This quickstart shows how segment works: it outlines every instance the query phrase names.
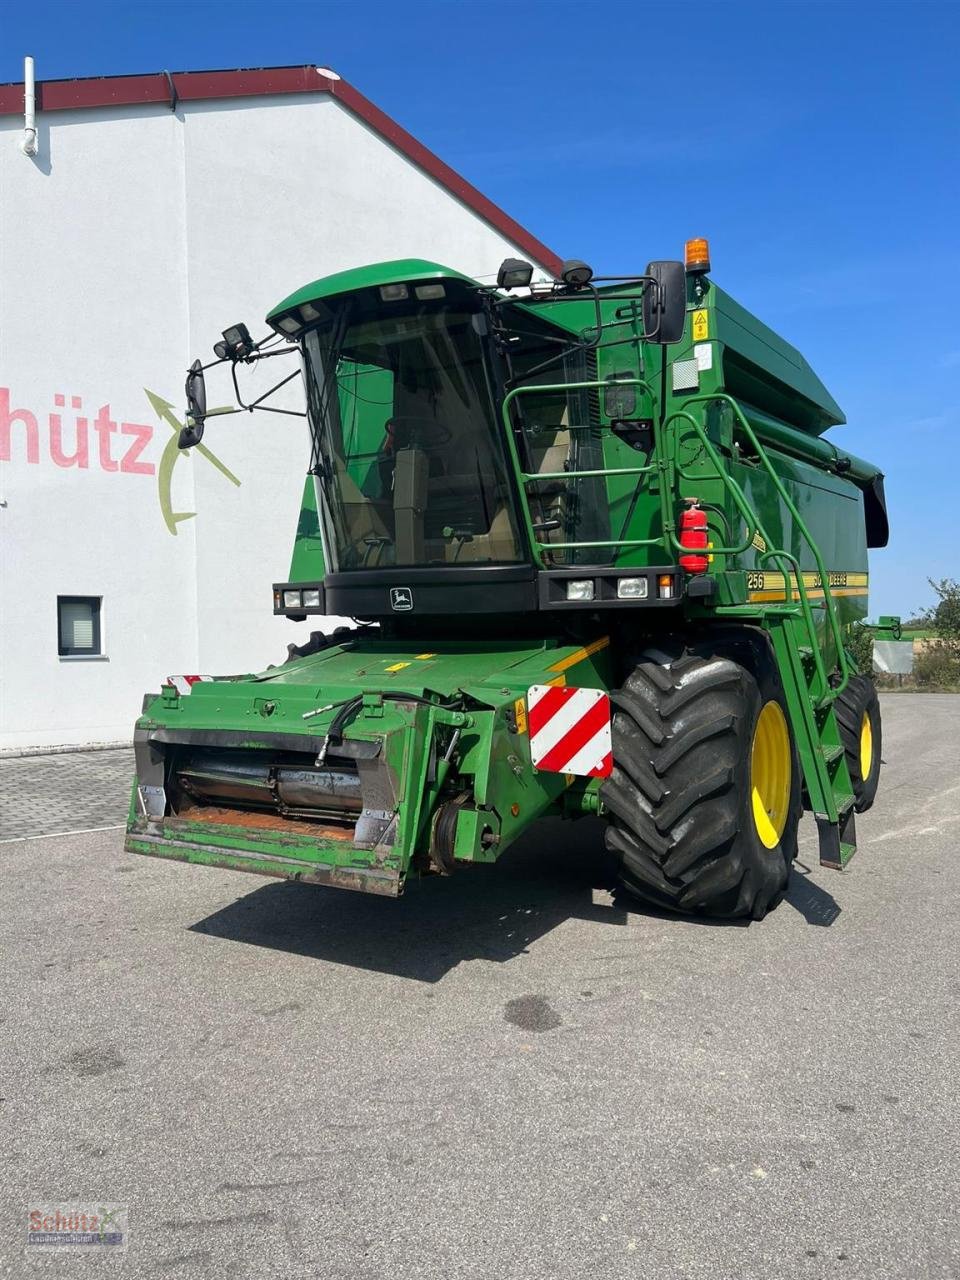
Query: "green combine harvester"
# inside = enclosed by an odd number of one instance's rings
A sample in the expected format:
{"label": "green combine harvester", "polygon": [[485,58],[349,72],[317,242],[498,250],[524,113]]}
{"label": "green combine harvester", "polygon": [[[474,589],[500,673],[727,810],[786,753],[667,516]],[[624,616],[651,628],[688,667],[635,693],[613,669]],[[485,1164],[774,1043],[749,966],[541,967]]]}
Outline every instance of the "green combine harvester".
{"label": "green combine harvester", "polygon": [[[823,438],[844,416],[803,357],[710,281],[707,241],[693,240],[683,262],[652,262],[641,277],[596,278],[584,262],[567,262],[558,281],[537,283],[529,262],[505,260],[495,289],[428,260],[401,260],[345,271],[304,286],[269,313],[270,335],[257,343],[243,324],[225,330],[213,363],[230,367],[241,409],[263,408],[270,393],[244,404],[236,377],[241,366],[294,353],[304,384],[312,451],[288,581],[273,586],[273,612],[295,621],[350,616],[356,628],[309,635],[281,665],[241,677],[176,676],[145,699],[135,736],[137,771],[125,847],[137,853],[397,897],[410,877],[454,874],[462,863],[492,863],[539,817],[601,815],[623,889],[657,908],[712,917],[761,919],[785,895],[804,807],[815,814],[822,864],[843,869],[855,851],[855,814],[870,807],[877,789],[882,735],[876,690],[849,657],[850,630],[867,615],[868,551],[889,537],[881,473]],[[207,415],[203,366],[192,365],[181,448],[199,444]]]}

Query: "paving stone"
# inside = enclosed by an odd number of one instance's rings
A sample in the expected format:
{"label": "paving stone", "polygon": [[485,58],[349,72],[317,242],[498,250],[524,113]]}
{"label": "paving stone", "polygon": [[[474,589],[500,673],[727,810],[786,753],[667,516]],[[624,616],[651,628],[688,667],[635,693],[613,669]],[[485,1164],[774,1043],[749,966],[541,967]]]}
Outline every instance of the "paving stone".
{"label": "paving stone", "polygon": [[0,759],[0,840],[89,829],[123,823],[126,817],[134,771],[134,757],[132,747],[107,750],[57,753]]}

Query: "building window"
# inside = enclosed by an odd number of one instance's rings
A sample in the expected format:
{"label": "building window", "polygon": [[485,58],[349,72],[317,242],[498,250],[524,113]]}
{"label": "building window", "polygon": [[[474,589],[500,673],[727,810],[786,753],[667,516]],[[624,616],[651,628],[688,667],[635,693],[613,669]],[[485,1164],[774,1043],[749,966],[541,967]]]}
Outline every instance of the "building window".
{"label": "building window", "polygon": [[101,642],[101,597],[58,596],[58,623],[59,655],[65,657],[94,657],[102,655]]}

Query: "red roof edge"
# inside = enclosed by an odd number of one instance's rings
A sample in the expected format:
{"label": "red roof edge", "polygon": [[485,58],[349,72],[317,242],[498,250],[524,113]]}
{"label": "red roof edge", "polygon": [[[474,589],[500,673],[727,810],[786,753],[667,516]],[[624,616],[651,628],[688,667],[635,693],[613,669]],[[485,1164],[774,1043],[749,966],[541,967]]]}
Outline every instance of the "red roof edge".
{"label": "red roof edge", "polygon": [[[313,65],[288,67],[165,73],[37,82],[37,107],[40,112],[165,103],[172,108],[179,102],[285,94],[329,93],[374,131],[551,274],[559,275],[562,261],[559,257],[346,81],[327,74]],[[0,84],[0,115],[21,115],[23,110],[23,83]]]}

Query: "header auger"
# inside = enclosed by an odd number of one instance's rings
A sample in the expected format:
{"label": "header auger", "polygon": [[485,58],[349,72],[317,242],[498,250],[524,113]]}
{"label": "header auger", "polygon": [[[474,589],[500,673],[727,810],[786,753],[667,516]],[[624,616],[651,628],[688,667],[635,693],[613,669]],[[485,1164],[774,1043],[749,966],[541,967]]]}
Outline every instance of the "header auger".
{"label": "header auger", "polygon": [[[536,282],[531,264],[508,258],[494,289],[428,260],[399,260],[347,271],[307,284],[269,313],[270,336],[255,342],[242,324],[226,330],[213,363],[229,365],[242,408],[266,408],[267,395],[244,405],[237,378],[238,366],[285,353],[299,354],[312,449],[289,578],[273,587],[273,612],[297,621],[340,615],[358,619],[356,627],[291,646],[287,662],[256,675],[169,682],[145,703],[136,731],[137,770],[126,844],[130,851],[397,896],[410,876],[454,873],[461,862],[492,862],[539,816],[601,814],[625,889],[656,906],[717,917],[762,917],[785,893],[804,806],[818,822],[822,863],[843,868],[855,850],[855,814],[873,803],[880,763],[880,715],[872,681],[854,672],[846,637],[867,611],[867,549],[888,539],[882,477],[875,467],[839,449],[822,434],[844,417],[803,357],[710,281],[707,241],[688,242],[687,262],[652,262],[641,276],[598,280],[584,262],[569,261],[557,282]],[[180,445],[198,444],[205,423],[204,367],[196,361],[188,377],[188,421]]]}

